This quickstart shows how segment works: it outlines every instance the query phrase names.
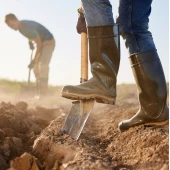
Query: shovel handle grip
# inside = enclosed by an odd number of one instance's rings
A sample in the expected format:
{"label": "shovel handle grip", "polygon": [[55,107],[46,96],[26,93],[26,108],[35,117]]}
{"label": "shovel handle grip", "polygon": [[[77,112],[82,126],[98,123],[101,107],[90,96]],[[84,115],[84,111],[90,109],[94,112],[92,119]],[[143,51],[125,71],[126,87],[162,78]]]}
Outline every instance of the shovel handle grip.
{"label": "shovel handle grip", "polygon": [[87,34],[85,33],[81,33],[81,80],[80,78],[81,83],[88,80],[88,43]]}

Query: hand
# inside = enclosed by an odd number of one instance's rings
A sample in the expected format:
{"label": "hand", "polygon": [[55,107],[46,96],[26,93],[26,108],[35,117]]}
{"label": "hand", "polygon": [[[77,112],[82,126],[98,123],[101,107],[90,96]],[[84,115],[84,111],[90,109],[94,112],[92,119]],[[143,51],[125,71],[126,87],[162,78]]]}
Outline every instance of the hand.
{"label": "hand", "polygon": [[31,50],[34,50],[34,46],[32,42],[33,41],[29,41],[29,46]]}
{"label": "hand", "polygon": [[83,12],[81,11],[83,10],[78,9],[79,16],[78,19],[76,29],[77,27],[77,31],[80,35],[82,32],[87,33],[86,23]]}
{"label": "hand", "polygon": [[30,69],[34,68],[35,62],[35,60],[32,60],[28,66],[29,70]]}

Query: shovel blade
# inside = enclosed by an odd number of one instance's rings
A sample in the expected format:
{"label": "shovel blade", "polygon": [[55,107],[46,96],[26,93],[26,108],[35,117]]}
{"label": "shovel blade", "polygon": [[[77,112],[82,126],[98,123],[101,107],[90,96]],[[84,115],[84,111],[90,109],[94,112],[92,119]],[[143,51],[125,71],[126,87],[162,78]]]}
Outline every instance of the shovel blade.
{"label": "shovel blade", "polygon": [[66,119],[64,124],[61,130],[63,132],[61,133],[67,134],[69,135],[71,131],[73,126],[74,126],[74,123],[78,117],[80,112],[80,103],[79,101],[75,101],[73,102],[72,103],[72,107],[70,112]]}
{"label": "shovel blade", "polygon": [[83,129],[91,111],[94,105],[95,101],[94,99],[90,99],[88,100],[84,100],[73,102],[73,105],[69,114],[67,118],[63,127],[62,128],[62,132],[71,136],[73,139],[78,140],[79,137]]}

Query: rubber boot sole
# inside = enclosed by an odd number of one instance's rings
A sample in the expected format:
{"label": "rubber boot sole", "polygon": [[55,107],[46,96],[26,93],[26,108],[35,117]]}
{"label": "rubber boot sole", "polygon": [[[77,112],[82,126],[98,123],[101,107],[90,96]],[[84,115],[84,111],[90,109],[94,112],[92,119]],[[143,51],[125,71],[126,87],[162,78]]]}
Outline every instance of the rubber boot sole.
{"label": "rubber boot sole", "polygon": [[114,105],[116,101],[116,98],[112,98],[108,97],[95,94],[85,95],[87,94],[80,95],[69,93],[64,93],[63,91],[62,96],[63,97],[74,100],[82,100],[91,99],[95,99],[97,103],[98,102],[99,103],[110,104]]}
{"label": "rubber boot sole", "polygon": [[165,125],[169,123],[169,119],[166,120],[162,122],[155,122],[143,124],[146,126],[161,126]]}
{"label": "rubber boot sole", "polygon": [[[160,126],[167,125],[169,123],[169,119],[166,120],[161,122],[152,122],[138,125],[135,125],[138,126],[142,125],[150,127],[155,126]],[[123,132],[129,129],[130,128],[135,127],[135,126],[131,126],[133,127],[130,127],[126,129],[120,129],[120,126],[119,128],[121,132]]]}

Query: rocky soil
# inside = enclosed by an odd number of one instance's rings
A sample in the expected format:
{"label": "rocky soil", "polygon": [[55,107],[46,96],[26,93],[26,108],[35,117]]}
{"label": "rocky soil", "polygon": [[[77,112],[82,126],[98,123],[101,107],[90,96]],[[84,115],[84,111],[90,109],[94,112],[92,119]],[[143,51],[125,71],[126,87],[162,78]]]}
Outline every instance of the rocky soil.
{"label": "rocky soil", "polygon": [[108,105],[96,104],[88,120],[78,141],[75,141],[70,137],[61,133],[62,126],[71,108],[71,101],[58,98],[56,105],[48,105],[47,102],[35,105],[29,102],[19,102],[14,104],[2,102],[0,105],[0,170],[169,170],[169,125],[158,127],[148,127],[140,126],[132,128],[124,132],[120,132],[118,128],[118,123],[123,120],[132,117],[137,110],[139,106],[136,93],[134,93],[133,86],[130,90],[128,87],[128,94],[126,94],[122,91],[126,88],[123,87],[118,90],[122,92],[115,106]]}

